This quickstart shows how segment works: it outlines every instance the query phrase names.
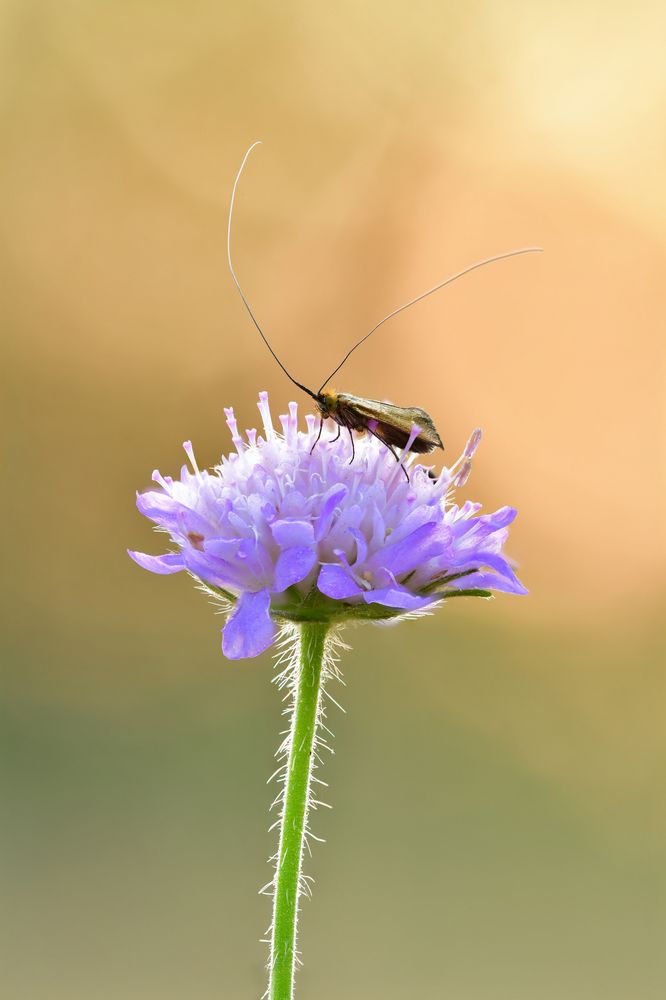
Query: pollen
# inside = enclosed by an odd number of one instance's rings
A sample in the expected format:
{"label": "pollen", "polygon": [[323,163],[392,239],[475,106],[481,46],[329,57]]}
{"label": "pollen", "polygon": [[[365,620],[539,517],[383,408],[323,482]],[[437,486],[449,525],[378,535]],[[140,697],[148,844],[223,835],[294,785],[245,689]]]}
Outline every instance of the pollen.
{"label": "pollen", "polygon": [[191,531],[186,534],[188,539],[195,549],[199,551],[203,551],[204,536],[199,533],[194,531]]}

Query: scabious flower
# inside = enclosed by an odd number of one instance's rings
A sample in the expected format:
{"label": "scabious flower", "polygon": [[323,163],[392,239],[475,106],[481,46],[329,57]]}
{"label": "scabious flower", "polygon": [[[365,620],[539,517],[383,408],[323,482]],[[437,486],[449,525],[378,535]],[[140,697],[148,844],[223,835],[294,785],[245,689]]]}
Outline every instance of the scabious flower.
{"label": "scabious flower", "polygon": [[282,434],[273,427],[267,393],[261,392],[258,405],[265,430],[262,437],[253,429],[240,436],[232,408],[225,411],[235,450],[210,472],[198,468],[190,441],[184,447],[192,468],[183,467],[178,480],[152,473],[159,488],[137,495],[137,508],[170,536],[177,550],[158,556],[129,552],[138,565],[159,574],[187,571],[214,594],[234,603],[223,632],[223,653],[231,659],[257,656],[275,642],[278,621],[342,621],[353,617],[386,620],[433,606],[449,597],[467,593],[488,596],[492,590],[520,594],[526,593],[502,551],[515,510],[505,506],[491,514],[479,514],[480,504],[467,501],[460,506],[451,501],[452,489],[465,483],[482,433],[475,430],[459,460],[436,477],[405,449],[403,467],[381,442],[367,434],[357,440],[353,463],[347,435],[315,445],[316,419],[306,416],[307,430],[298,430],[297,403],[290,403],[288,415],[280,417]]}
{"label": "scabious flower", "polygon": [[466,482],[481,433],[475,430],[457,463],[438,474],[416,462],[409,448],[420,431],[415,426],[399,463],[381,441],[367,434],[356,440],[354,461],[346,434],[318,441],[315,416],[306,416],[306,430],[298,430],[297,405],[292,402],[278,432],[273,425],[266,392],[258,397],[264,435],[250,429],[242,438],[232,409],[225,411],[235,451],[210,472],[199,470],[190,441],[184,445],[191,467],[183,466],[178,480],[152,473],[158,488],[137,495],[138,509],[170,536],[176,550],[157,556],[129,552],[138,565],[162,575],[186,570],[203,588],[225,604],[229,614],[223,633],[223,651],[231,660],[259,655],[281,634],[278,685],[288,690],[289,730],[278,752],[280,766],[273,776],[281,785],[274,804],[279,810],[279,840],[272,879],[264,889],[274,897],[268,963],[270,1000],[292,1000],[296,967],[299,899],[310,892],[310,878],[302,872],[304,848],[311,834],[308,816],[318,803],[313,796],[313,772],[318,762],[325,716],[324,697],[329,682],[339,677],[337,625],[352,618],[386,621],[423,612],[452,597],[466,594],[490,597],[493,590],[521,594],[526,593],[501,550],[517,511],[507,506],[483,516],[477,503],[454,504],[452,493]]}

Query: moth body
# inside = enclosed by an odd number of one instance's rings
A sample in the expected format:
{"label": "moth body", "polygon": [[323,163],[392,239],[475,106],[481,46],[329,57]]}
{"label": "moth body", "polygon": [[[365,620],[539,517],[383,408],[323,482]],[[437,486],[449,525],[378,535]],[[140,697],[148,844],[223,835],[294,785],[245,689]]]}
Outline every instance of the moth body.
{"label": "moth body", "polygon": [[423,409],[415,407],[401,407],[385,402],[332,391],[321,391],[314,396],[322,420],[330,417],[339,427],[354,431],[370,433],[391,448],[405,449],[413,427],[417,425],[420,431],[408,450],[420,454],[430,453],[435,447],[445,448],[432,419]]}

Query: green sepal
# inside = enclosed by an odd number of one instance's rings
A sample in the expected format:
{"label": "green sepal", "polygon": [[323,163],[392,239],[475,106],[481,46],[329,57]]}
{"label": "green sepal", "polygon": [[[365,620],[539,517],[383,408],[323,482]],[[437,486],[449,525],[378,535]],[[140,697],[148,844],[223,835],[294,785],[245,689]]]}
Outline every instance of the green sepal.
{"label": "green sepal", "polygon": [[[331,625],[351,620],[364,621],[386,621],[398,618],[409,613],[406,609],[396,608],[374,603],[350,604],[324,596],[315,587],[303,598],[294,585],[286,592],[292,600],[290,606],[283,608],[271,608],[271,616],[277,621],[286,621],[296,623],[317,623]],[[488,598],[492,596],[490,591],[476,588],[440,591],[436,588],[477,571],[473,569],[443,577],[422,589],[420,593],[424,596],[432,596],[433,602],[461,596],[472,596]],[[213,596],[220,597],[232,605],[236,604],[238,598],[221,587],[199,581],[201,588]]]}
{"label": "green sepal", "polygon": [[463,589],[453,590],[436,595],[442,599],[448,599],[452,597],[471,596],[476,597],[491,598],[493,595],[491,591],[483,589],[473,588],[468,589]]}
{"label": "green sepal", "polygon": [[474,568],[459,572],[458,573],[448,574],[433,581],[422,588],[421,593],[427,595],[436,592],[442,587],[457,579],[459,579],[472,574],[478,572],[478,567],[474,567]]}
{"label": "green sepal", "polygon": [[287,608],[271,608],[271,614],[275,619],[293,622],[303,622],[333,624],[349,620],[385,620],[395,618],[405,614],[405,610],[393,608],[377,604],[368,605],[364,603],[350,604],[327,597],[319,592],[315,586],[307,596],[298,603]]}
{"label": "green sepal", "polygon": [[208,592],[213,596],[220,597],[232,604],[236,603],[238,599],[237,597],[223,588],[200,580],[196,576],[195,578],[200,585],[200,586],[204,591]]}

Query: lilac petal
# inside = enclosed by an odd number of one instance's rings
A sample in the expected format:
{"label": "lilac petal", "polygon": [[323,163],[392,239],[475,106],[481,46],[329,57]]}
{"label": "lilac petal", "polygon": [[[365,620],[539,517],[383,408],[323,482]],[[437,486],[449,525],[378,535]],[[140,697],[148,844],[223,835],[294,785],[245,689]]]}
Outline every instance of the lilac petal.
{"label": "lilac petal", "polygon": [[268,648],[275,641],[276,627],[270,616],[270,595],[267,588],[255,593],[243,592],[234,610],[230,616],[223,630],[223,654],[230,659],[238,659],[255,657]]}
{"label": "lilac petal", "polygon": [[476,503],[468,500],[460,507],[453,505],[450,510],[452,523],[465,522],[467,526],[482,507],[481,503]]}
{"label": "lilac petal", "polygon": [[373,551],[383,545],[386,535],[386,527],[384,518],[376,503],[373,503],[370,510],[371,526],[371,530],[369,542],[370,551]]}
{"label": "lilac petal", "polygon": [[200,520],[199,516],[185,505],[164,493],[159,493],[152,491],[148,493],[136,493],[136,504],[142,514],[171,531],[179,531],[181,519],[191,516],[193,520],[192,526],[196,531],[198,525],[194,523]]}
{"label": "lilac petal", "polygon": [[482,552],[480,555],[480,563],[492,569],[505,580],[516,588],[515,592],[519,593],[526,592],[507,560],[500,555],[494,553]]}
{"label": "lilac petal", "polygon": [[432,509],[426,506],[419,506],[409,511],[406,515],[401,518],[391,535],[391,543],[396,543],[407,537],[427,523],[432,522],[435,515]]}
{"label": "lilac petal", "polygon": [[342,600],[364,594],[363,589],[356,583],[343,566],[332,564],[322,565],[317,584],[319,591],[325,595],[334,599]]}
{"label": "lilac petal", "polygon": [[354,562],[359,564],[364,563],[367,557],[368,550],[368,546],[366,538],[362,532],[355,528],[349,528],[348,533],[356,540],[356,558]]}
{"label": "lilac petal", "polygon": [[455,589],[480,589],[493,590],[520,595],[524,595],[529,592],[520,582],[517,578],[510,580],[498,575],[497,573],[483,572],[479,572],[459,579],[450,583],[448,586]]}
{"label": "lilac petal", "polygon": [[483,515],[478,519],[485,524],[491,527],[493,531],[506,527],[514,521],[517,515],[517,510],[509,506],[503,506],[493,513],[488,515]]}
{"label": "lilac petal", "polygon": [[505,506],[491,514],[479,516],[466,521],[460,519],[455,526],[455,533],[460,537],[462,544],[477,544],[482,540],[507,527],[517,517],[517,509]]}
{"label": "lilac petal", "polygon": [[165,575],[174,573],[185,569],[183,557],[181,553],[170,553],[159,556],[154,556],[130,550],[127,550],[131,558],[141,567],[154,573]]}
{"label": "lilac petal", "polygon": [[348,493],[348,487],[343,484],[338,484],[331,487],[326,494],[322,503],[320,513],[317,519],[315,531],[315,536],[318,541],[322,540],[329,531],[332,523],[336,508],[339,503]]}
{"label": "lilac petal", "polygon": [[183,506],[176,514],[176,520],[174,525],[164,521],[162,522],[171,531],[175,530],[183,535],[187,535],[192,532],[201,535],[205,538],[210,534],[211,528],[210,522],[195,511]]}
{"label": "lilac petal", "polygon": [[187,534],[190,530],[207,536],[210,531],[210,525],[208,521],[191,508],[166,494],[154,491],[141,494],[137,494],[137,506],[140,512],[161,526],[166,528],[173,534]]}
{"label": "lilac petal", "polygon": [[274,540],[280,547],[287,548],[298,546],[308,546],[314,544],[314,527],[310,521],[298,520],[276,520],[271,526],[271,530]]}
{"label": "lilac petal", "polygon": [[261,581],[257,582],[255,578],[232,564],[221,559],[213,557],[189,547],[183,550],[183,558],[186,569],[206,583],[226,589],[229,588],[242,590],[255,585],[260,585]]}
{"label": "lilac petal", "polygon": [[229,511],[227,518],[230,524],[240,538],[249,538],[253,537],[253,532],[252,525],[238,514],[236,510],[241,509],[239,504],[237,508],[238,509]]}
{"label": "lilac petal", "polygon": [[444,551],[444,546],[436,530],[439,525],[431,521],[422,525],[406,537],[392,545],[390,544],[375,554],[368,562],[368,568],[374,570],[385,567],[397,576],[410,572],[423,562],[440,554]]}
{"label": "lilac petal", "polygon": [[308,502],[305,496],[297,490],[290,490],[288,494],[285,496],[280,505],[280,511],[282,518],[287,519],[292,517],[301,519],[308,506]]}
{"label": "lilac petal", "polygon": [[316,553],[312,547],[301,546],[289,548],[283,551],[278,558],[275,568],[274,584],[273,588],[275,592],[280,593],[293,584],[299,583],[309,574],[316,562]]}
{"label": "lilac petal", "polygon": [[397,584],[386,587],[375,589],[364,594],[366,603],[376,603],[395,608],[407,610],[414,610],[422,608],[432,603],[438,598],[431,596],[423,597],[411,593],[406,589]]}
{"label": "lilac petal", "polygon": [[204,552],[214,557],[226,560],[236,557],[241,541],[239,538],[212,538],[204,540],[203,544]]}
{"label": "lilac petal", "polygon": [[166,493],[151,490],[144,493],[137,493],[136,502],[139,511],[146,516],[158,522],[163,520],[175,517],[182,508],[181,504]]}

